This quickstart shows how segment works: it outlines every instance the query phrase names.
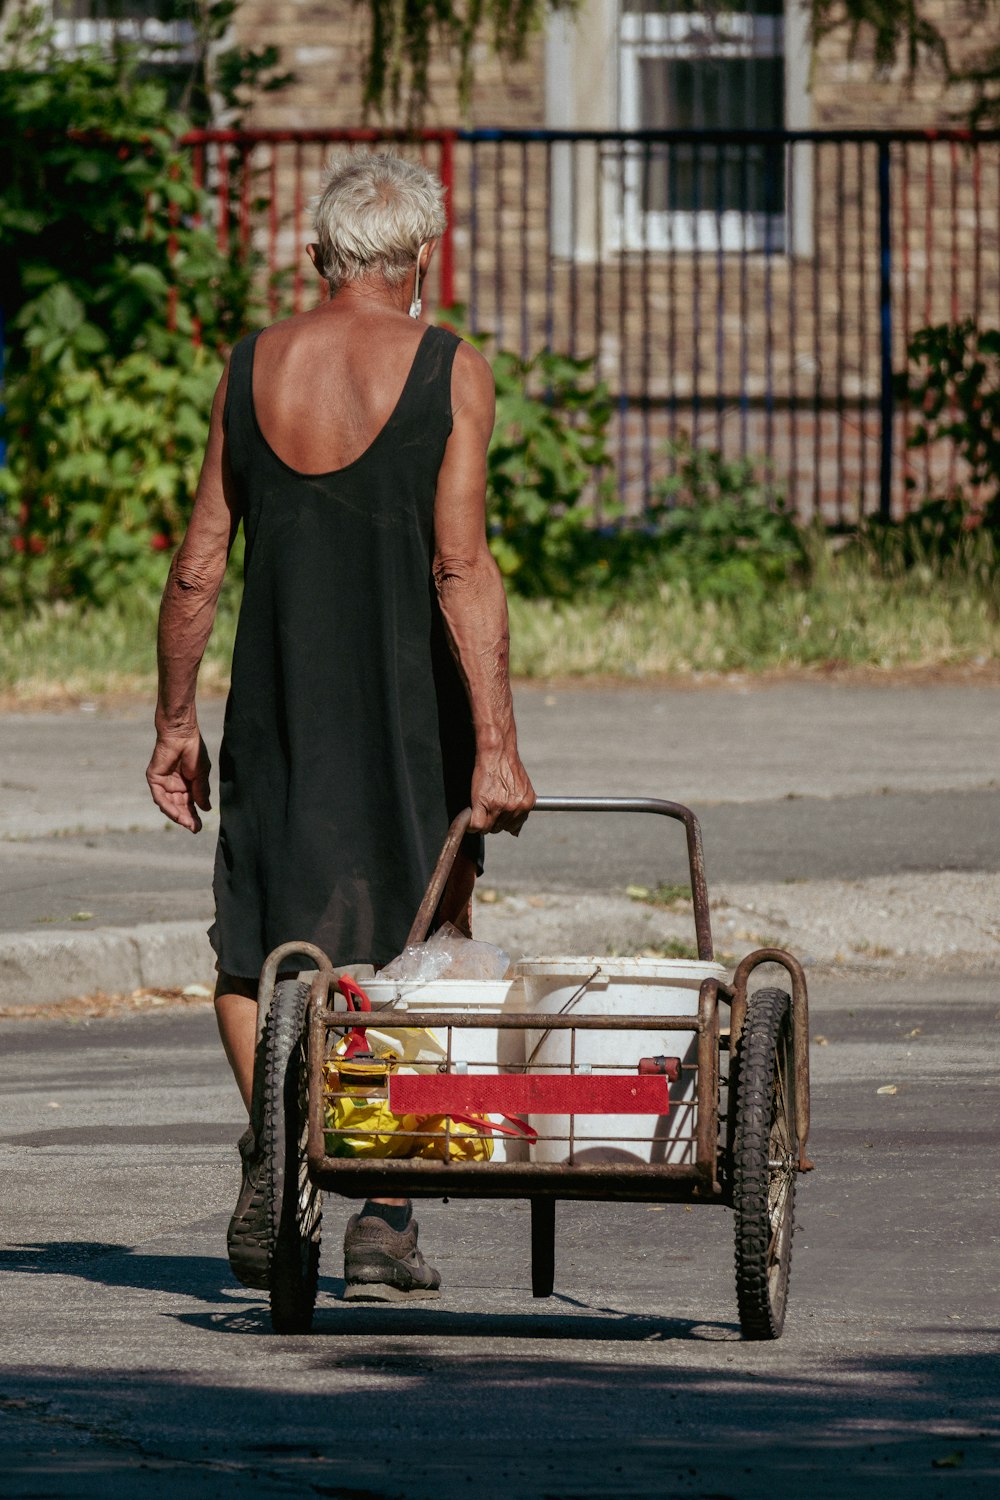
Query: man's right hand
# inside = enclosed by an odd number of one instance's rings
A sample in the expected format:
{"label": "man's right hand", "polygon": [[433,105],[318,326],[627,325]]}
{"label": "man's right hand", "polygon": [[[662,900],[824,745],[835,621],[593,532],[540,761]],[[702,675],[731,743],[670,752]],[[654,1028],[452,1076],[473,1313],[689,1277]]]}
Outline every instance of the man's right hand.
{"label": "man's right hand", "polygon": [[537,797],[517,751],[513,749],[477,754],[472,780],[471,799],[472,817],[469,832],[510,832],[517,837]]}
{"label": "man's right hand", "polygon": [[211,765],[206,747],[199,733],[172,738],[159,733],[146,774],[152,797],[158,808],[171,820],[194,833],[198,833],[203,825],[197,809],[208,810],[210,806],[209,774]]}

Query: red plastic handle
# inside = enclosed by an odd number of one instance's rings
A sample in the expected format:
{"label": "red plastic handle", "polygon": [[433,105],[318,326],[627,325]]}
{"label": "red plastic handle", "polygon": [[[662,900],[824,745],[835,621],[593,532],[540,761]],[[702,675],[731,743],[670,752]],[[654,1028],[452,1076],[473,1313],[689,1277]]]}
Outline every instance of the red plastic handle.
{"label": "red plastic handle", "polygon": [[516,1116],[503,1116],[501,1123],[480,1115],[460,1113],[454,1113],[449,1116],[454,1123],[461,1123],[475,1127],[478,1133],[485,1136],[497,1134],[524,1139],[530,1144],[537,1142],[537,1131],[525,1120]]}
{"label": "red plastic handle", "polygon": [[339,990],[344,997],[350,1010],[359,1010],[363,1012],[370,1012],[372,1008],[370,999],[361,987],[350,976],[340,976],[337,982]]}
{"label": "red plastic handle", "polygon": [[638,1067],[638,1071],[641,1076],[656,1075],[665,1076],[669,1082],[677,1083],[680,1079],[681,1063],[678,1057],[658,1056],[641,1058]]}
{"label": "red plastic handle", "polygon": [[[371,1012],[372,1008],[370,999],[361,987],[349,976],[340,976],[337,981],[338,987],[345,1000],[350,1011]],[[345,1049],[342,1056],[348,1059],[361,1052],[368,1052],[369,1046],[365,1029],[355,1028],[347,1033]]]}

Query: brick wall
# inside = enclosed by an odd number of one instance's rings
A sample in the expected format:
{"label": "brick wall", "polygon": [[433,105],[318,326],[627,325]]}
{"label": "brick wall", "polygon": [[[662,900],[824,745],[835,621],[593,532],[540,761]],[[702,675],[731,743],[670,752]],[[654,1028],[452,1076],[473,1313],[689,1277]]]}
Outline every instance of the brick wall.
{"label": "brick wall", "polygon": [[[244,0],[236,15],[234,36],[242,45],[280,44],[284,65],[296,73],[297,81],[287,92],[262,96],[249,123],[259,127],[299,128],[359,125],[361,120],[361,73],[367,38],[367,13],[347,0],[276,0]],[[932,69],[923,69],[913,86],[907,84],[902,64],[887,78],[875,78],[870,47],[860,45],[852,58],[846,33],[837,33],[822,40],[812,67],[811,111],[813,124],[820,128],[897,128],[952,124],[969,100],[961,91],[945,92],[942,78]],[[425,123],[536,127],[546,123],[544,41],[540,35],[529,42],[528,56],[520,64],[500,64],[486,44],[479,45],[475,60],[476,81],[469,112],[463,120],[450,62],[436,59],[431,72],[432,105]],[[944,28],[956,57],[970,54],[978,42],[976,32],[957,25],[954,0],[934,0],[923,9]]]}
{"label": "brick wall", "polygon": [[[862,42],[851,56],[849,35],[839,32],[824,38],[817,52],[813,69],[813,124],[818,128],[900,128],[925,128],[932,125],[953,125],[972,102],[967,90],[945,90],[943,77],[935,66],[922,65],[913,83],[907,83],[905,64],[901,59],[889,77],[875,77],[872,45]],[[920,9],[945,33],[955,62],[972,56],[978,44],[976,28],[967,24],[958,13],[957,0],[929,0]]]}
{"label": "brick wall", "polygon": [[[241,45],[258,47],[275,42],[281,46],[283,66],[296,74],[296,84],[281,93],[262,96],[247,123],[259,128],[319,128],[362,125],[362,70],[367,44],[368,13],[346,0],[280,0],[274,5],[262,0],[244,0],[236,16],[234,35]],[[476,84],[470,110],[462,123],[477,125],[535,126],[544,123],[543,46],[539,38],[522,64],[500,64],[485,45],[479,48],[475,60]],[[462,119],[452,65],[441,58],[431,67],[431,106],[424,123],[453,125]]]}

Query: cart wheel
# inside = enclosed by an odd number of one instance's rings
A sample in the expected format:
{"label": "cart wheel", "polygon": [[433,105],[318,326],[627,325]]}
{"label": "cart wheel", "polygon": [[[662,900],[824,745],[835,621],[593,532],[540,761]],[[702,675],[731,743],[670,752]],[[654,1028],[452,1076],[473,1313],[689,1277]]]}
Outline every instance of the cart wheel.
{"label": "cart wheel", "polygon": [[278,1333],[306,1333],[311,1325],[317,1289],[321,1227],[321,1193],[309,1179],[306,1154],[307,1133],[305,1015],[309,986],[297,981],[282,981],[276,985],[265,1035],[264,1066],[263,1135],[271,1242],[269,1285],[272,1328]]}
{"label": "cart wheel", "polygon": [[743,1336],[750,1340],[768,1340],[780,1337],[784,1320],[790,1273],[798,1147],[795,1120],[790,996],[780,989],[763,989],[750,998],[735,1064],[733,1171],[733,1205],[735,1210],[737,1299]]}

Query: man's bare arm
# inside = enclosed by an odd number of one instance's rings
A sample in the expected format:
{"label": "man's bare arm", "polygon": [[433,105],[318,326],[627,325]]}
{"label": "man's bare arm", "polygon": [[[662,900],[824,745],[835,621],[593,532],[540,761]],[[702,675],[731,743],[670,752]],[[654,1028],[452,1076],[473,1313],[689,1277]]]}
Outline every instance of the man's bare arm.
{"label": "man's bare arm", "polygon": [[509,677],[509,632],[506,599],[500,574],[487,545],[485,521],[486,456],[495,417],[495,397],[492,373],[486,361],[472,346],[463,343],[456,353],[452,381],[454,424],[439,474],[434,511],[435,541],[434,579],[454,655],[469,698],[476,741],[476,758],[472,787],[473,831],[519,831],[536,798],[518,753]]}
{"label": "man's bare arm", "polygon": [[199,731],[195,702],[198,671],[212,628],[231,544],[238,522],[226,461],[222,419],[228,375],[227,369],[216,392],[206,450],[188,531],[173,559],[162,599],[158,633],[158,696],[155,717],[157,740],[146,775],[155,804],[172,820],[196,833],[202,829],[198,809],[209,809],[209,758]]}

